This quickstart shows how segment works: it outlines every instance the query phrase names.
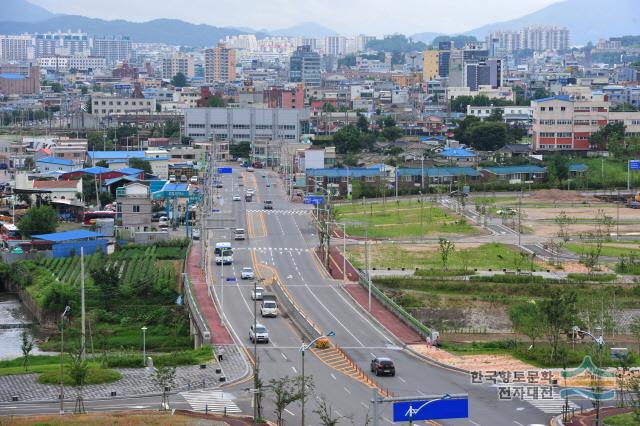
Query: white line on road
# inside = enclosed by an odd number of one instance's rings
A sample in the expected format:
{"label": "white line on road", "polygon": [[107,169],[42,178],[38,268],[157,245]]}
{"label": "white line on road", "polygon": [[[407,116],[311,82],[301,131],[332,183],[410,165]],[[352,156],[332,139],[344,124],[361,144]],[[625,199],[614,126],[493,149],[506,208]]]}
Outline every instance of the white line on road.
{"label": "white line on road", "polygon": [[370,408],[369,407],[368,405],[361,401],[360,400],[360,404],[366,409]]}
{"label": "white line on road", "polygon": [[284,411],[290,415],[293,416],[295,416],[295,414],[289,410],[285,408]]}
{"label": "white line on road", "polygon": [[295,367],[291,366],[291,367],[295,374],[297,374],[297,371]]}
{"label": "white line on road", "polygon": [[401,377],[398,376],[397,378],[404,383],[406,383],[406,380]]}
{"label": "white line on road", "polygon": [[288,360],[285,354],[281,352],[282,357],[286,360]]}
{"label": "white line on road", "polygon": [[514,423],[519,426],[524,426],[523,424],[519,422],[514,420]]}
{"label": "white line on road", "polygon": [[393,422],[391,421],[392,420],[386,417],[383,417],[383,419],[387,422],[391,424],[393,424]]}
{"label": "white line on road", "polygon": [[334,411],[338,417],[342,417],[341,413],[337,410],[334,409]]}
{"label": "white line on road", "polygon": [[344,387],[343,388],[345,391],[346,392],[349,394],[351,394],[351,392],[348,388]]}
{"label": "white line on road", "polygon": [[332,373],[330,374],[333,379],[336,380],[337,380],[336,376]]}
{"label": "white line on road", "polygon": [[476,426],[481,426],[481,425],[475,422],[476,421],[469,420],[469,422]]}

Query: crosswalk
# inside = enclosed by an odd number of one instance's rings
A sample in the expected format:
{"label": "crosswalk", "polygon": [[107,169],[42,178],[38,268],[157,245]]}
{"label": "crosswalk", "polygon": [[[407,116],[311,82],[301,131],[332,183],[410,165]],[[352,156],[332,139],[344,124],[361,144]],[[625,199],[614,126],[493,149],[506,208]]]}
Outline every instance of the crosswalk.
{"label": "crosswalk", "polygon": [[204,412],[229,413],[241,413],[240,409],[236,403],[232,401],[231,396],[219,390],[205,389],[200,390],[181,392],[180,395],[184,398],[194,411]]}
{"label": "crosswalk", "polygon": [[[527,399],[526,401],[541,411],[548,414],[561,414],[565,405],[565,399],[561,398],[558,394],[554,394],[553,399]],[[578,405],[571,401],[568,401],[569,410],[575,409],[579,409]]]}
{"label": "crosswalk", "polygon": [[269,210],[249,209],[248,208],[247,213],[259,213],[261,212],[268,215],[305,215],[312,211],[310,210],[279,210],[277,209]]}
{"label": "crosswalk", "polygon": [[260,252],[265,252],[269,251],[276,252],[291,252],[295,253],[300,254],[313,251],[312,249],[300,248],[291,248],[269,247],[238,247],[233,250],[235,251],[244,250]]}

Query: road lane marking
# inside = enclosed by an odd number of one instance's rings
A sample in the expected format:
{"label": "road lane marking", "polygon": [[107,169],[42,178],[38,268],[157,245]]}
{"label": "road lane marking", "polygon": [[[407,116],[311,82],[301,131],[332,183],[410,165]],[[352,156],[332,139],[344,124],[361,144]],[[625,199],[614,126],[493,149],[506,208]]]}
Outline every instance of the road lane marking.
{"label": "road lane marking", "polygon": [[330,373],[331,377],[335,380],[337,380],[336,376],[332,373]]}
{"label": "road lane marking", "polygon": [[295,367],[293,366],[291,366],[292,371],[293,369],[294,374],[297,374],[297,371]]}
{"label": "road lane marking", "polygon": [[[524,426],[523,424],[519,422],[514,420],[514,423],[519,426]],[[480,426],[479,424],[478,426]],[[477,423],[476,424],[477,426]]]}
{"label": "road lane marking", "polygon": [[286,360],[288,361],[288,359],[285,354],[281,352],[282,357]]}
{"label": "road lane marking", "polygon": [[287,409],[285,407],[284,411],[290,415],[293,416],[295,416],[295,414]]}
{"label": "road lane marking", "polygon": [[369,409],[369,406],[364,403],[365,402],[360,401],[360,403],[365,409]]}
{"label": "road lane marking", "polygon": [[481,426],[480,424],[475,422],[476,421],[470,420],[468,421],[476,426]]}
{"label": "road lane marking", "polygon": [[343,387],[343,388],[345,391],[346,392],[349,394],[351,394],[351,392],[347,387]]}
{"label": "road lane marking", "polygon": [[401,377],[398,376],[397,378],[404,383],[406,383],[406,380]]}

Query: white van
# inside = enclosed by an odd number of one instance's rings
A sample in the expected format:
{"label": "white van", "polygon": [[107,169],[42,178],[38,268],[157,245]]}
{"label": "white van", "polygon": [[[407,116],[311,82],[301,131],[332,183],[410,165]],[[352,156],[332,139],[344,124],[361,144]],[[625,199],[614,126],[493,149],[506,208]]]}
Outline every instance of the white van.
{"label": "white van", "polygon": [[245,231],[243,228],[236,228],[234,231],[234,239],[237,240],[245,240],[246,236]]}
{"label": "white van", "polygon": [[198,177],[196,176],[192,176],[190,179],[190,183],[194,184],[198,184]]}

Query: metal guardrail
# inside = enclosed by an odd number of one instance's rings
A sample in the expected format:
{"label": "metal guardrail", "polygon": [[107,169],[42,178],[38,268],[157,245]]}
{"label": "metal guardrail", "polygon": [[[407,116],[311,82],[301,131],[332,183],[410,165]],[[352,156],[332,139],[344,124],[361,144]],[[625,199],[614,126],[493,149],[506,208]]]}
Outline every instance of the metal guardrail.
{"label": "metal guardrail", "polygon": [[296,324],[300,327],[302,332],[311,340],[321,336],[322,334],[318,327],[314,324],[312,320],[307,317],[302,310],[295,302],[286,289],[282,285],[280,281],[276,279],[274,284],[272,287],[279,301]]}
{"label": "metal guardrail", "polygon": [[183,273],[183,286],[186,298],[191,310],[195,311],[196,315],[194,316],[198,327],[202,335],[203,339],[206,343],[210,343],[211,333],[201,312],[193,294],[194,293],[191,282],[189,278],[187,273]]}
{"label": "metal guardrail", "polygon": [[[415,318],[403,308],[387,296],[371,282],[371,293],[377,300],[388,308],[395,315],[402,321],[424,337],[431,335],[432,330],[423,324]],[[366,278],[360,270],[358,270],[359,279],[358,283],[368,290],[369,285]]]}

